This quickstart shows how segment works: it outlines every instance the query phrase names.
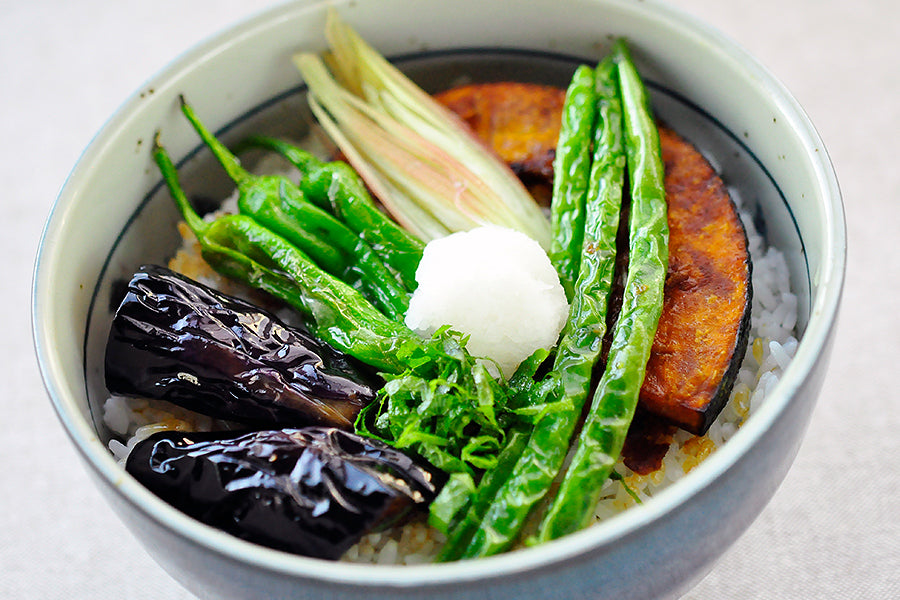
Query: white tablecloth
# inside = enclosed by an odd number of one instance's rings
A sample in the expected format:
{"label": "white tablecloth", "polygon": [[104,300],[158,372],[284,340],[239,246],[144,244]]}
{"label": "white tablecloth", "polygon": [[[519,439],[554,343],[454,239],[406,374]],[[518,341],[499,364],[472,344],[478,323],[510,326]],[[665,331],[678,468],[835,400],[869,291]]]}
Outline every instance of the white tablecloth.
{"label": "white tablecloth", "polygon": [[[900,112],[900,5],[896,0],[758,0],[754,2],[675,0],[675,4],[716,26],[754,53],[797,97],[819,129],[838,171],[846,204],[850,249],[846,289],[832,366],[805,442],[789,475],[760,517],[688,598],[695,600],[731,598],[797,599],[820,598],[900,598],[900,410],[896,388],[891,387],[900,354],[900,263],[896,240],[900,223],[900,169],[897,165]],[[0,598],[185,599],[192,597],[146,555],[94,488],[52,410],[41,383],[32,348],[29,305],[32,267],[42,225],[71,166],[107,117],[148,78],[178,54],[214,32],[273,3],[269,0],[155,0],[151,2],[6,0],[0,4],[0,196],[3,329],[7,332],[2,358],[0,441]]]}

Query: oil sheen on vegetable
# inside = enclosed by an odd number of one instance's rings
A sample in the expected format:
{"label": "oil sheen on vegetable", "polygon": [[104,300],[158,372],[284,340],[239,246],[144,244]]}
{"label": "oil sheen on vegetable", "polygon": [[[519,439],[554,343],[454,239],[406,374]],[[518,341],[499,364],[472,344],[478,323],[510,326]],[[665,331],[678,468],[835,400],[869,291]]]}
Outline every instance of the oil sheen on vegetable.
{"label": "oil sheen on vegetable", "polygon": [[372,528],[394,522],[414,508],[427,506],[442,484],[442,474],[379,442],[333,428],[313,428],[273,430],[239,434],[223,432],[203,433],[163,432],[140,442],[129,455],[125,469],[159,497],[192,517],[248,541],[307,556],[335,560]]}
{"label": "oil sheen on vegetable", "polygon": [[285,325],[277,317],[238,298],[230,297],[160,266],[144,266],[134,275],[114,319],[107,346],[105,368],[108,391],[118,395],[162,399],[210,416],[253,424],[298,426],[321,423],[350,429],[358,411],[375,397],[375,389],[356,364],[299,329]]}

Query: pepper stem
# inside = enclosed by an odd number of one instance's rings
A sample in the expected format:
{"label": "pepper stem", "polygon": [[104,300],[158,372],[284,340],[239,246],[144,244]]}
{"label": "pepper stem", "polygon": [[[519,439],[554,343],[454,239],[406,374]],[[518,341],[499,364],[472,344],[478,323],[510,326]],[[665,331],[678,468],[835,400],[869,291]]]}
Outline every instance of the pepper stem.
{"label": "pepper stem", "polygon": [[240,164],[238,158],[205,127],[199,119],[193,109],[187,102],[184,96],[180,94],[181,107],[183,112],[197,133],[208,147],[233,181],[240,186],[248,180],[250,175]]}
{"label": "pepper stem", "polygon": [[196,237],[200,238],[210,225],[200,217],[191,204],[179,182],[177,171],[168,153],[160,142],[160,131],[154,136],[153,155],[154,159],[158,166],[165,182],[175,202],[185,221]]}
{"label": "pepper stem", "polygon": [[317,169],[323,166],[324,162],[311,153],[279,139],[262,135],[251,135],[245,139],[235,147],[235,152],[239,154],[243,150],[251,148],[260,148],[274,151],[282,156],[304,174],[308,174],[310,170]]}

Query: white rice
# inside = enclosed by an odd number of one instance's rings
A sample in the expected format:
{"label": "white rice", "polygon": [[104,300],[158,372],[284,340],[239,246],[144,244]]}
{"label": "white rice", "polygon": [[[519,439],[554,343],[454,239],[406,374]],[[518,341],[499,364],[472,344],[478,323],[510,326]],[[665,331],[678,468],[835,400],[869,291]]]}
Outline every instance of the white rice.
{"label": "white rice", "polygon": [[[753,264],[753,296],[748,347],[729,400],[704,437],[678,430],[659,470],[647,475],[637,475],[620,463],[616,469],[624,477],[623,482],[608,479],[603,488],[604,494],[596,510],[596,521],[607,520],[637,503],[631,492],[643,503],[685,475],[734,435],[738,429],[763,403],[794,355],[798,344],[794,332],[797,321],[797,296],[790,291],[789,273],[783,254],[776,249],[766,247],[763,239],[757,232],[749,215],[742,213]],[[229,425],[164,402],[130,398],[110,397],[104,405],[104,421],[117,438],[109,442],[110,451],[121,461],[136,443],[157,431],[166,429],[193,430],[220,429]],[[344,561],[380,564],[417,564],[431,561],[443,541],[443,536],[421,520],[366,536],[343,556]],[[183,227],[184,247],[169,264],[170,268],[184,272],[227,293],[249,293],[244,289],[224,281],[199,258],[199,251],[187,228]],[[234,197],[226,201],[225,207],[234,207]]]}
{"label": "white rice", "polygon": [[217,426],[213,419],[162,401],[112,396],[104,403],[104,422],[119,439],[114,438],[107,444],[118,460],[123,461],[134,446],[140,441],[159,431],[173,430],[184,431],[194,431],[211,430]]}

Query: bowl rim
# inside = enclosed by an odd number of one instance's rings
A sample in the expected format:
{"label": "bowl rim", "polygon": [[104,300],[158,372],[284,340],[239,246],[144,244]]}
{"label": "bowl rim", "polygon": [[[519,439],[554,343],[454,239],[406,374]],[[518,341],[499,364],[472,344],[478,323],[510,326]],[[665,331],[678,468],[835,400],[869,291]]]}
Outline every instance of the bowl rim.
{"label": "bowl rim", "polygon": [[[810,306],[809,321],[796,354],[773,393],[732,438],[675,485],[664,490],[651,502],[635,507],[609,521],[534,548],[528,548],[475,561],[417,565],[375,565],[334,562],[293,555],[246,542],[194,520],[160,500],[123,471],[88,422],[81,418],[75,403],[60,386],[60,362],[52,350],[52,333],[42,326],[44,307],[50,300],[43,259],[83,174],[84,168],[141,99],[136,92],[108,120],[89,143],[63,185],[43,229],[34,266],[31,303],[33,340],[43,382],[54,408],[70,439],[89,467],[123,499],[148,518],[173,534],[236,562],[247,563],[266,571],[345,585],[395,587],[420,586],[429,587],[509,577],[527,571],[545,568],[596,552],[672,512],[729,470],[784,412],[816,362],[835,325],[846,266],[846,228],[839,184],[831,160],[817,131],[799,103],[777,79],[742,47],[699,19],[659,0],[645,0],[637,10],[650,11],[667,19],[674,26],[704,37],[712,50],[723,55],[739,69],[758,80],[771,93],[792,131],[802,138],[808,163],[814,168],[816,180],[823,191],[825,223],[823,245],[828,251],[816,276],[824,283]],[[162,81],[185,69],[237,35],[246,35],[270,20],[313,8],[322,2],[307,0],[275,5],[221,31],[176,57],[149,81]]]}

